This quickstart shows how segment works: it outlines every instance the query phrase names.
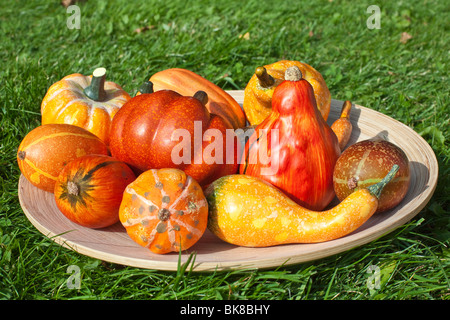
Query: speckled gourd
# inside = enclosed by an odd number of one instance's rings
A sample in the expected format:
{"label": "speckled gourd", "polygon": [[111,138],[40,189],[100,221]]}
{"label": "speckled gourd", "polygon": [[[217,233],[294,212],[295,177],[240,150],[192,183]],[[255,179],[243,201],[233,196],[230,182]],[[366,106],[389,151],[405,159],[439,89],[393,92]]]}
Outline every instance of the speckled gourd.
{"label": "speckled gourd", "polygon": [[377,184],[354,192],[336,206],[326,211],[316,211],[305,209],[297,204],[279,190],[268,183],[258,178],[244,175],[232,175],[220,178],[208,187],[205,192],[209,207],[208,229],[221,239],[232,244],[251,247],[263,247],[293,243],[315,243],[327,241],[342,237],[354,231],[367,221],[376,211],[378,204],[378,199],[383,188],[397,173],[398,166],[393,166],[393,168],[385,178]]}

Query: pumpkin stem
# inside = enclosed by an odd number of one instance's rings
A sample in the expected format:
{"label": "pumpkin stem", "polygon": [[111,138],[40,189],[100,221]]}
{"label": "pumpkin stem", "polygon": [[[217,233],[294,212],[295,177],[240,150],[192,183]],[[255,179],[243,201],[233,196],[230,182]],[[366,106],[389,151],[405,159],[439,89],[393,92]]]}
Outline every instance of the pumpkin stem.
{"label": "pumpkin stem", "polygon": [[26,157],[26,152],[24,151],[19,151],[18,153],[18,157],[20,160],[24,160]]}
{"label": "pumpkin stem", "polygon": [[352,105],[351,101],[348,101],[348,100],[344,102],[343,106],[341,111],[340,118],[348,118],[351,111]]}
{"label": "pumpkin stem", "polygon": [[169,219],[170,215],[171,215],[169,210],[165,208],[163,208],[158,211],[158,219],[162,221],[167,221]]}
{"label": "pumpkin stem", "polygon": [[393,179],[397,172],[399,168],[398,164],[394,164],[392,168],[389,172],[380,182],[370,186],[367,188],[371,194],[375,196],[379,199],[381,192],[386,185]]}
{"label": "pumpkin stem", "polygon": [[95,101],[104,101],[106,98],[106,92],[104,88],[105,81],[106,75],[106,69],[104,68],[98,68],[94,70],[92,77],[91,84],[87,87],[84,89],[84,93],[91,99]]}
{"label": "pumpkin stem", "polygon": [[154,92],[153,87],[153,83],[151,81],[147,80],[141,86],[138,91],[141,93],[152,93]]}
{"label": "pumpkin stem", "polygon": [[79,188],[79,186],[75,183],[71,181],[70,180],[67,184],[67,188],[68,194],[78,196],[80,191]]}
{"label": "pumpkin stem", "polygon": [[208,101],[208,96],[206,92],[202,91],[197,91],[194,95],[193,97],[197,99],[205,106]]}
{"label": "pumpkin stem", "polygon": [[265,67],[261,66],[255,70],[255,74],[257,77],[259,81],[260,86],[264,88],[267,88],[273,86],[275,82],[274,78],[270,75],[268,73]]}
{"label": "pumpkin stem", "polygon": [[285,72],[285,80],[290,81],[298,81],[302,79],[302,73],[300,69],[296,66],[292,66],[288,68],[287,68]]}

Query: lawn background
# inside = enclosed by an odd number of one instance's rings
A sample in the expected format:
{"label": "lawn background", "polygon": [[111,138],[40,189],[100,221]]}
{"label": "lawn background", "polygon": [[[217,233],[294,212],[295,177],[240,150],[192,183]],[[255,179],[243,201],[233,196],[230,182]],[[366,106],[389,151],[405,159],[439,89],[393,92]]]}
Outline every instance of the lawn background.
{"label": "lawn background", "polygon": [[[71,14],[56,0],[0,0],[0,186],[0,299],[14,300],[33,299],[179,299],[365,300],[374,299],[398,300],[402,299],[449,300],[449,224],[450,173],[449,126],[449,5],[448,1],[264,1],[179,1],[90,1],[77,3],[81,11],[80,29],[69,29],[66,23]],[[433,148],[440,165],[438,187],[428,205],[414,219],[391,233],[363,246],[325,259],[271,270],[250,270],[212,273],[166,272],[119,266],[77,254],[54,243],[36,230],[24,215],[17,198],[17,183],[20,172],[16,163],[17,148],[23,137],[40,123],[40,103],[50,85],[71,73],[89,74],[97,67],[107,67],[109,80],[116,82],[133,95],[142,81],[157,71],[173,67],[186,68],[198,73],[227,90],[243,89],[257,66],[274,62],[281,59],[298,60],[309,63],[322,73],[334,99],[345,100],[377,110],[406,124],[424,137]],[[81,271],[81,288],[72,290],[67,285],[69,265],[77,265]],[[372,4],[381,8],[380,29],[369,29],[366,23],[372,13],[366,10]],[[370,279],[369,266],[379,266],[381,278],[380,289],[367,286]]]}

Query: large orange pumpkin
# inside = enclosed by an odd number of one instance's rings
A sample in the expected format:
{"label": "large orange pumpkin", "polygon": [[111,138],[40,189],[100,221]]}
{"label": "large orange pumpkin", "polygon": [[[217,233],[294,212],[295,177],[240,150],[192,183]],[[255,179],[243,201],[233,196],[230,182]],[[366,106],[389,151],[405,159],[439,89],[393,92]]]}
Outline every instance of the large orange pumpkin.
{"label": "large orange pumpkin", "polygon": [[251,125],[258,125],[269,116],[272,110],[272,97],[274,90],[284,79],[285,72],[290,66],[297,66],[300,70],[304,79],[310,83],[313,88],[317,106],[324,119],[327,120],[329,114],[331,102],[331,95],[325,81],[320,73],[310,65],[302,62],[290,60],[282,60],[271,64],[258,67],[248,83],[244,91],[244,99],[243,106],[247,119]]}
{"label": "large orange pumpkin", "polygon": [[120,219],[128,234],[135,242],[142,246],[150,249],[154,253],[163,254],[187,249],[194,245],[203,235],[207,225],[208,211],[208,205],[201,187],[194,179],[178,169],[152,169],[143,173],[125,189],[119,213]]}
{"label": "large orange pumpkin", "polygon": [[32,184],[41,189],[49,192],[53,192],[56,181],[60,172],[67,163],[76,158],[89,154],[99,154],[108,155],[108,147],[96,136],[83,128],[67,124],[46,124],[38,127],[30,131],[24,138],[19,146],[17,154],[17,162],[22,173]]}
{"label": "large orange pumpkin", "polygon": [[184,171],[193,178],[203,187],[220,177],[229,174],[235,173],[239,167],[238,152],[240,148],[238,139],[228,139],[227,131],[233,133],[233,128],[220,116],[210,113],[205,106],[205,102],[208,97],[202,90],[193,96],[183,96],[172,90],[161,90],[151,93],[140,94],[134,97],[121,108],[113,120],[111,128],[110,149],[112,156],[127,163],[138,173],[151,169],[176,168]]}
{"label": "large orange pumpkin", "polygon": [[106,71],[104,68],[99,68],[94,71],[93,76],[85,76],[78,73],[69,75],[52,85],[48,90],[41,104],[41,108],[42,124],[59,123],[72,124],[83,128],[91,132],[96,135],[108,145],[109,143],[109,132],[112,119],[121,106],[130,99],[129,94],[122,89],[119,85],[113,82],[105,81]]}
{"label": "large orange pumpkin", "polygon": [[167,89],[172,90],[184,96],[192,96],[198,91],[202,91],[206,92],[209,98],[206,107],[211,113],[219,115],[234,129],[243,128],[246,124],[246,120],[244,112],[240,106],[231,95],[215,84],[201,76],[189,70],[180,68],[173,68],[160,71],[151,76],[149,80],[153,85],[153,90],[156,91]]}
{"label": "large orange pumpkin", "polygon": [[87,155],[75,159],[68,163],[59,174],[55,187],[54,194],[56,203],[61,212],[70,220],[80,225],[91,228],[101,228],[109,226],[119,221],[119,210],[125,188],[129,184],[136,178],[132,170],[124,163],[112,157],[103,155]]}

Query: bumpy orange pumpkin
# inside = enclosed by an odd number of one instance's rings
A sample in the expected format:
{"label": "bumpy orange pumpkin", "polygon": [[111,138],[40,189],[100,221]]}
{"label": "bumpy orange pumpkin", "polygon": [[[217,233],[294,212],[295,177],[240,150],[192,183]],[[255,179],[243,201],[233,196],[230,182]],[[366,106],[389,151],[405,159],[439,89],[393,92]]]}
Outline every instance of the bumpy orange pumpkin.
{"label": "bumpy orange pumpkin", "polygon": [[282,60],[271,64],[257,68],[254,74],[249,81],[244,91],[244,99],[243,106],[247,119],[251,125],[257,125],[270,115],[272,108],[272,97],[274,90],[284,79],[285,71],[292,66],[297,66],[302,73],[304,79],[308,81],[313,88],[317,106],[324,119],[327,120],[329,114],[331,101],[331,95],[325,81],[320,73],[310,65],[298,61],[286,60]]}
{"label": "bumpy orange pumpkin", "polygon": [[100,154],[107,155],[108,151],[107,146],[97,136],[82,128],[73,125],[65,124],[46,124],[38,127],[29,132],[22,141],[18,148],[17,157],[17,161],[22,174],[35,186],[41,189],[49,192],[53,192],[56,181],[60,172],[66,164],[74,159],[89,154]]}
{"label": "bumpy orange pumpkin", "polygon": [[59,174],[55,187],[54,194],[56,203],[61,212],[70,220],[80,225],[90,228],[101,228],[109,226],[119,221],[119,210],[125,188],[130,183],[136,178],[134,172],[124,163],[112,157],[103,155],[87,155],[75,159],[68,163]]}
{"label": "bumpy orange pumpkin", "polygon": [[129,94],[122,89],[119,85],[113,82],[105,81],[106,71],[104,68],[98,68],[94,72],[92,76],[85,76],[79,73],[68,75],[61,80],[53,84],[48,90],[41,104],[41,108],[42,124],[59,123],[72,124],[86,129],[97,136],[108,145],[109,143],[109,133],[111,121],[116,113],[124,103],[130,99]]}
{"label": "bumpy orange pumpkin", "polygon": [[129,236],[138,244],[149,249],[154,253],[163,254],[187,249],[194,245],[202,236],[207,226],[208,210],[208,205],[201,187],[195,180],[178,169],[151,169],[143,173],[125,189],[119,213],[120,221],[126,229]]}
{"label": "bumpy orange pumpkin", "polygon": [[204,91],[208,96],[208,101],[205,106],[211,113],[219,115],[230,125],[235,129],[241,128],[246,125],[246,120],[244,112],[240,106],[231,95],[215,84],[190,70],[178,68],[173,68],[160,71],[151,76],[150,81],[153,85],[153,90],[157,91],[165,89],[172,90],[184,96],[192,96],[199,91]]}

